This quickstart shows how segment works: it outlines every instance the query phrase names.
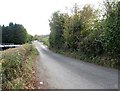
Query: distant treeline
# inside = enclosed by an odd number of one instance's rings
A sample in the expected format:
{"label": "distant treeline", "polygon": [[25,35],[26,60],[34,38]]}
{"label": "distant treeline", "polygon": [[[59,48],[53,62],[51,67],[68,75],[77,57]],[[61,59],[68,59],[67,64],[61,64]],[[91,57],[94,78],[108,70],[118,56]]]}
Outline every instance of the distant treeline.
{"label": "distant treeline", "polygon": [[56,49],[60,49],[65,50],[74,51],[78,53],[84,53],[88,55],[94,55],[92,56],[103,55],[108,55],[116,58],[120,57],[120,1],[114,0],[106,0],[104,3],[104,8],[102,11],[93,9],[90,5],[85,5],[81,10],[76,3],[72,10],[74,11],[71,13],[62,13],[58,11],[53,13],[52,17],[49,21],[51,22],[49,23],[51,32],[49,37],[50,47]]}
{"label": "distant treeline", "polygon": [[13,24],[12,22],[8,24],[10,25],[8,26],[4,26],[3,24],[2,29],[2,43],[8,43],[19,44],[23,44],[27,42],[30,42],[33,38],[33,36],[27,33],[27,32],[23,25],[19,24],[15,24],[17,23]]}
{"label": "distant treeline", "polygon": [[49,46],[49,35],[35,35],[34,38],[34,40],[39,40],[37,41],[44,42],[42,43],[48,46]]}

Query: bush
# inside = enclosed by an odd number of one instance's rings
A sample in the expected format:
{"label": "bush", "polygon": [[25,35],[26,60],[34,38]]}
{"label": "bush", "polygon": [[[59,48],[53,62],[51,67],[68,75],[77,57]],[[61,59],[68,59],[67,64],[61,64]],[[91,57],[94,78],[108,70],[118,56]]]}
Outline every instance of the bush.
{"label": "bush", "polygon": [[81,51],[87,54],[100,55],[102,52],[103,54],[103,49],[99,36],[100,32],[98,31],[94,31],[86,37],[79,43],[78,50],[78,51],[82,52]]}
{"label": "bush", "polygon": [[0,60],[1,60],[2,64],[2,89],[18,89],[23,88],[23,87],[25,84],[26,79],[28,78],[30,74],[27,72],[31,72],[31,62],[33,62],[29,60],[34,57],[31,56],[33,55],[37,55],[37,51],[36,50],[33,46],[29,44],[26,44],[22,46],[17,48],[11,49],[6,50],[2,52],[2,56]]}
{"label": "bush", "polygon": [[101,33],[101,39],[103,47],[106,53],[108,53],[108,54],[116,57],[119,56],[120,58],[120,16],[119,18],[120,14],[120,2],[111,2],[113,1],[110,2],[106,4],[107,12],[106,19],[104,20],[105,24],[104,27],[104,31],[105,32]]}

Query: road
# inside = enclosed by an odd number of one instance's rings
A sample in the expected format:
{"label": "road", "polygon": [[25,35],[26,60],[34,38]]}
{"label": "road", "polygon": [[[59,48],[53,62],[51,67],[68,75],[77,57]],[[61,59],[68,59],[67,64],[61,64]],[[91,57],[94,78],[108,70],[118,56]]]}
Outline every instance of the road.
{"label": "road", "polygon": [[47,77],[45,79],[49,85],[49,88],[47,89],[118,89],[118,72],[117,70],[104,67],[103,67],[89,63],[88,63],[78,60],[54,53],[51,51],[45,46],[41,43],[37,41],[35,41],[34,44],[40,53],[40,57],[39,62],[42,66],[41,65],[40,69],[44,69],[43,75]]}

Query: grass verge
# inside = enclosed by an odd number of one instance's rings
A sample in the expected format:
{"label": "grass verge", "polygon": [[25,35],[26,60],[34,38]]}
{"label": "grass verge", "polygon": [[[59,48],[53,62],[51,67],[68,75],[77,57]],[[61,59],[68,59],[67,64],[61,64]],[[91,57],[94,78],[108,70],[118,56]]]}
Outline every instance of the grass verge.
{"label": "grass verge", "polygon": [[62,50],[58,50],[51,48],[49,49],[52,50],[52,51],[66,56],[81,60],[87,62],[92,63],[106,67],[118,69],[120,69],[118,62],[119,62],[119,59],[110,57],[110,56],[101,55],[99,56],[95,56],[89,55],[82,53],[72,52],[67,50],[67,51]]}
{"label": "grass verge", "polygon": [[2,64],[2,89],[33,89],[35,87],[35,83],[31,82],[33,81],[34,70],[33,69],[33,60],[37,57],[38,53],[37,51],[32,44],[26,44],[22,46],[17,48],[10,49],[3,51],[2,52],[2,57],[0,59],[0,64]]}

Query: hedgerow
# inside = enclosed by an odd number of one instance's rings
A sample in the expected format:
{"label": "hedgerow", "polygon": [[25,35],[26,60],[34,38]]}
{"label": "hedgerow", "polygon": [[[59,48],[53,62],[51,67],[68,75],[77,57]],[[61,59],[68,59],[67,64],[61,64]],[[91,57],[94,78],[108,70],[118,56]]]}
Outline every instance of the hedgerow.
{"label": "hedgerow", "polygon": [[0,61],[2,64],[2,89],[22,89],[26,86],[28,81],[29,81],[31,77],[32,67],[32,60],[35,56],[36,55],[38,54],[37,50],[33,47],[34,46],[30,44],[26,44],[24,45],[23,45],[20,47],[6,50],[2,52],[2,56],[0,60],[2,61]]}

